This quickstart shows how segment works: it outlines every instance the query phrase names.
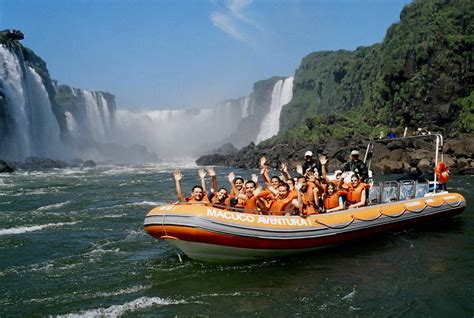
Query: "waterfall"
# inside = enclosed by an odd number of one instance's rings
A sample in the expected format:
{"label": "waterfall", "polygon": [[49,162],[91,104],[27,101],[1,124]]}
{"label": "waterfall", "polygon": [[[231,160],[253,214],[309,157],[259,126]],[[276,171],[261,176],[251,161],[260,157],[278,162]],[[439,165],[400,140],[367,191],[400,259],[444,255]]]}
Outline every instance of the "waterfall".
{"label": "waterfall", "polygon": [[279,80],[275,85],[272,92],[270,110],[267,114],[262,121],[259,132],[256,139],[257,144],[277,134],[279,130],[279,123],[280,115],[282,107],[291,101],[293,94],[293,77],[289,77],[284,80]]}
{"label": "waterfall", "polygon": [[62,146],[59,140],[59,126],[53,113],[49,97],[42,80],[35,70],[24,63],[22,52],[15,54],[0,44],[0,88],[5,97],[6,103],[4,112],[10,116],[11,120],[9,127],[0,133],[0,155],[4,158],[12,160],[22,160],[28,156],[35,156],[58,155],[61,151]]}
{"label": "waterfall", "polygon": [[65,113],[67,127],[70,135],[75,139],[87,143],[85,144],[104,143],[109,142],[113,133],[113,127],[115,112],[114,113],[115,105],[110,105],[102,92],[94,92],[70,87],[62,85],[59,90],[60,94],[67,95],[72,99],[72,104]]}
{"label": "waterfall", "polygon": [[249,113],[249,109],[250,97],[248,96],[245,97],[240,99],[242,110],[242,119],[249,117],[249,116],[253,114],[251,113],[252,109],[251,108]]}

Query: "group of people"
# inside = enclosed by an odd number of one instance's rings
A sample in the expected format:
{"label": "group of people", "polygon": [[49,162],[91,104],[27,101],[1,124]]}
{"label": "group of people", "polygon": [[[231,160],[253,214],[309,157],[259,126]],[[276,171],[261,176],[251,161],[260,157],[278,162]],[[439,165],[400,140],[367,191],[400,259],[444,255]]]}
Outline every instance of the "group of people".
{"label": "group of people", "polygon": [[[327,174],[327,158],[323,154],[316,160],[310,150],[305,153],[303,165],[296,165],[297,177],[291,177],[286,164],[282,164],[280,168],[281,175],[270,175],[270,170],[266,163],[266,158],[262,157],[259,162],[260,170],[260,176],[264,185],[259,183],[259,176],[253,173],[248,181],[232,172],[228,176],[230,188],[222,187],[218,188],[216,174],[214,168],[200,169],[198,173],[202,184],[193,186],[190,197],[184,197],[180,182],[183,176],[180,171],[175,171],[174,176],[178,198],[180,202],[201,203],[207,203],[220,208],[256,214],[283,215],[298,215],[305,217],[313,214],[333,212],[349,208],[356,208],[366,205],[368,184],[367,185],[368,171],[363,161],[359,159],[359,153],[356,149],[351,154],[351,160],[342,166],[342,170],[337,170],[331,179]],[[206,176],[211,177],[211,189],[206,188]],[[344,182],[345,178],[350,176],[350,182]]]}

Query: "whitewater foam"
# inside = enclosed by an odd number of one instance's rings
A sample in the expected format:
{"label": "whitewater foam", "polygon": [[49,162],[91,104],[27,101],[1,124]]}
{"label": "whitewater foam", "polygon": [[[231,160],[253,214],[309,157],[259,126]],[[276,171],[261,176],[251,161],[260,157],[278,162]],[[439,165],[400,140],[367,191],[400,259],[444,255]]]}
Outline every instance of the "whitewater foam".
{"label": "whitewater foam", "polygon": [[22,234],[30,232],[37,231],[47,228],[54,227],[58,227],[80,223],[80,221],[76,221],[78,222],[68,222],[52,223],[41,225],[24,226],[20,227],[5,229],[0,229],[0,236],[3,235],[7,235]]}
{"label": "whitewater foam", "polygon": [[49,210],[53,209],[60,208],[70,203],[71,201],[67,200],[69,201],[62,202],[55,204],[50,205],[42,206],[35,211],[42,211]]}
{"label": "whitewater foam", "polygon": [[170,305],[182,304],[186,304],[187,302],[183,300],[174,300],[166,298],[154,297],[141,297],[135,300],[119,305],[115,305],[105,308],[100,308],[63,315],[56,317],[69,317],[67,318],[84,317],[88,318],[91,317],[101,317],[105,316],[112,317],[118,317],[128,312],[133,312],[149,307],[157,305],[161,306]]}

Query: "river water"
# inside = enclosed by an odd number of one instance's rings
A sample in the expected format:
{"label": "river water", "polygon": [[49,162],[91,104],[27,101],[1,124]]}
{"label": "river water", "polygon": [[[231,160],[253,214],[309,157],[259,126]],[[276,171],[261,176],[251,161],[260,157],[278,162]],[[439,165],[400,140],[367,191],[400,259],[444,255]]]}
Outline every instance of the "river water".
{"label": "river water", "polygon": [[[450,177],[450,189],[463,194],[468,202],[468,209],[460,216],[395,233],[391,233],[312,253],[245,265],[207,265],[185,258],[181,261],[172,247],[147,235],[143,229],[144,216],[153,206],[175,200],[174,184],[170,171],[184,163],[164,163],[148,166],[102,166],[94,168],[22,172],[0,176],[0,317],[65,316],[69,317],[122,316],[126,317],[147,316],[183,317],[188,316],[265,316],[270,317],[349,316],[433,316],[472,317],[474,313],[474,221],[473,194],[474,176]],[[188,192],[197,179],[196,167],[189,163],[184,170],[183,189]],[[224,186],[225,175],[231,170],[218,168],[218,181]],[[251,171],[237,170],[237,174],[248,177]]]}

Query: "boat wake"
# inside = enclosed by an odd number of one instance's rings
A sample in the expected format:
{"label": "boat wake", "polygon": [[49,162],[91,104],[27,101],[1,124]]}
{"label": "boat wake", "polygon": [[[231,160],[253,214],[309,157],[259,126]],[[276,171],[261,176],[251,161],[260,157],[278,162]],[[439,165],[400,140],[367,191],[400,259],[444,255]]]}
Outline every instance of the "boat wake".
{"label": "boat wake", "polygon": [[70,318],[81,317],[101,317],[105,316],[110,317],[117,317],[122,315],[128,312],[135,312],[148,307],[157,306],[155,305],[161,306],[182,304],[186,304],[187,302],[183,300],[174,300],[166,298],[165,299],[158,297],[142,297],[120,305],[115,305],[105,308],[100,308],[63,315],[56,317],[66,317]]}
{"label": "boat wake", "polygon": [[22,234],[30,232],[38,231],[47,228],[54,227],[58,227],[80,223],[80,221],[76,221],[78,222],[68,222],[52,223],[41,225],[24,226],[20,227],[5,229],[0,229],[0,236],[5,235],[11,235]]}

